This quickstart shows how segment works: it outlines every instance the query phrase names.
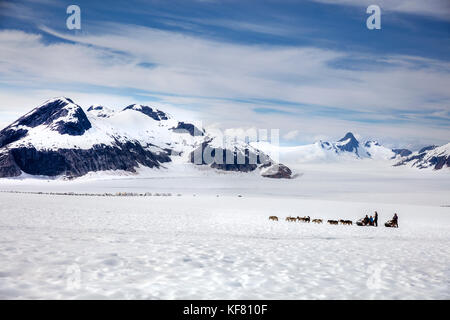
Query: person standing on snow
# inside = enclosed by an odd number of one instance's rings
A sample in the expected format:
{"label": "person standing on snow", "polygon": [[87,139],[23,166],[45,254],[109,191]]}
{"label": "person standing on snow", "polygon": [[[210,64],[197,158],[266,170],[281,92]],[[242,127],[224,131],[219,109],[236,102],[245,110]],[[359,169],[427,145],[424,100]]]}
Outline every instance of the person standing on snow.
{"label": "person standing on snow", "polygon": [[394,225],[398,228],[398,218],[397,213],[395,213],[393,218],[392,220]]}
{"label": "person standing on snow", "polygon": [[372,216],[370,216],[370,226],[373,226],[374,224],[374,220]]}
{"label": "person standing on snow", "polygon": [[375,211],[374,224],[374,226],[378,227],[378,215],[377,211]]}

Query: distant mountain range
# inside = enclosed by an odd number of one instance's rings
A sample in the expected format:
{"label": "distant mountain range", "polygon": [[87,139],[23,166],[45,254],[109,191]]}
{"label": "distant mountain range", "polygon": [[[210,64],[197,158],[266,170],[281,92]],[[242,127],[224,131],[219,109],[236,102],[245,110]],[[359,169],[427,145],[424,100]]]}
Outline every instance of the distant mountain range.
{"label": "distant mountain range", "polygon": [[383,146],[376,141],[367,141],[363,144],[360,144],[353,134],[349,132],[344,137],[335,143],[321,142],[322,148],[332,150],[338,155],[344,152],[351,153],[360,159],[365,157],[369,158],[383,160],[389,160],[393,161],[395,166],[409,165],[420,169],[431,168],[438,170],[446,167],[450,167],[450,143],[447,144],[440,147],[434,145],[425,147],[415,153],[407,149],[390,149]]}
{"label": "distant mountain range", "polygon": [[400,159],[394,166],[409,165],[419,168],[419,169],[430,168],[437,170],[450,167],[450,143],[439,147],[434,145],[423,148],[418,151],[405,156]]}
{"label": "distant mountain range", "polygon": [[[115,111],[101,105],[94,105],[85,110],[68,98],[54,98],[35,108],[4,129],[0,131],[0,177],[17,177],[24,173],[37,176],[64,177],[72,178],[81,176],[91,172],[118,170],[135,173],[138,167],[145,167],[165,170],[167,164],[175,161],[192,165],[208,166],[215,170],[243,172],[258,172],[261,176],[271,178],[290,178],[294,175],[288,166],[278,163],[270,158],[271,145],[260,143],[251,143],[235,140],[223,147],[219,138],[189,122],[176,120],[165,112],[152,107],[134,104],[127,106],[120,111]],[[394,166],[406,165],[419,168],[432,168],[436,170],[450,167],[450,143],[440,147],[430,146],[415,152],[405,149],[390,149],[374,141],[359,142],[352,133],[348,132],[343,138],[335,142],[319,141],[310,145],[284,148],[282,157],[299,162],[337,161],[345,159],[370,159],[387,161]],[[209,153],[215,161],[209,161],[202,156]]]}
{"label": "distant mountain range", "polygon": [[[216,137],[210,135],[205,130],[190,123],[176,120],[163,111],[147,106],[133,104],[118,112],[99,105],[89,107],[86,112],[69,98],[57,98],[48,101],[26,114],[10,125],[0,131],[0,177],[15,177],[25,174],[54,177],[63,176],[71,178],[81,176],[91,172],[118,170],[133,172],[140,166],[152,168],[163,169],[166,164],[176,160],[198,165],[209,166],[217,170],[247,172],[258,170],[263,177],[274,178],[291,178],[292,172],[288,167],[276,163],[262,152],[243,142],[235,142],[226,149],[213,149],[214,145],[219,145]],[[211,148],[215,160],[222,159],[213,163],[205,160],[202,155],[206,148]],[[226,156],[237,161],[225,163]],[[195,158],[195,154],[200,154],[200,158]],[[223,152],[217,155],[213,152]]]}
{"label": "distant mountain range", "polygon": [[409,166],[421,169],[430,168],[437,170],[450,166],[450,143],[440,147],[434,146],[427,146],[416,152],[413,152],[407,149],[393,149],[383,146],[378,142],[373,140],[369,140],[362,143],[356,139],[352,133],[348,132],[344,137],[335,142],[324,141],[320,140],[312,144],[290,147],[282,147],[276,148],[267,143],[253,143],[252,145],[270,155],[275,153],[279,153],[280,158],[287,163],[332,163],[340,161],[359,159],[370,159],[380,161],[385,161],[388,165],[397,166]]}

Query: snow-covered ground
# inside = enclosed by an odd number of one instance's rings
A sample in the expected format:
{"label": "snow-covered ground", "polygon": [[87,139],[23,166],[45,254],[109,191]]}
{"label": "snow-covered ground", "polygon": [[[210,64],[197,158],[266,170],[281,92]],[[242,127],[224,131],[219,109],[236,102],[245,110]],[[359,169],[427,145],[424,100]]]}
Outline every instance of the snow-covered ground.
{"label": "snow-covered ground", "polygon": [[[291,180],[266,179],[254,174],[214,174],[196,169],[154,173],[144,172],[138,177],[126,176],[113,179],[108,175],[85,177],[74,181],[23,179],[0,179],[0,190],[75,192],[171,192],[173,196],[125,197],[71,196],[0,192],[0,299],[29,298],[53,298],[219,299],[450,299],[450,177],[448,171],[436,172],[406,168],[366,167],[362,161],[359,165],[309,166],[303,165],[296,168],[299,178]],[[309,216],[313,218],[354,220],[378,210],[381,225],[397,211],[400,228],[317,225],[283,221],[288,216]],[[267,220],[272,214],[280,217],[278,223]]]}

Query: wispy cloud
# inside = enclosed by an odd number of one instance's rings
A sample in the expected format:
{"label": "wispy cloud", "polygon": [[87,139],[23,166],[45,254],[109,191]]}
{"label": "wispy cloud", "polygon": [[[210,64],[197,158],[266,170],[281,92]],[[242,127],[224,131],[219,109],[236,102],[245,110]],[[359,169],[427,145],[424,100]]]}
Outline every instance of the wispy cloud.
{"label": "wispy cloud", "polygon": [[292,140],[296,138],[299,134],[300,133],[299,130],[294,130],[290,131],[283,135],[283,138],[287,140]]}
{"label": "wispy cloud", "polygon": [[334,5],[346,5],[362,7],[367,7],[374,4],[379,6],[386,11],[396,12],[419,15],[424,16],[428,16],[444,20],[450,20],[450,2],[447,0],[431,0],[427,1],[421,0],[310,0],[312,1]]}
{"label": "wispy cloud", "polygon": [[[43,30],[53,35],[82,44],[94,45],[91,51],[87,50],[86,54],[88,59],[77,61],[104,59],[105,49],[127,53],[123,56],[113,54],[109,60],[115,62],[110,68],[97,61],[102,70],[96,70],[99,75],[107,73],[109,69],[123,68],[120,78],[107,76],[111,85],[112,79],[121,82],[136,82],[131,86],[162,92],[203,96],[244,99],[249,98],[271,99],[276,98],[295,102],[362,110],[409,109],[433,109],[439,106],[439,102],[429,102],[429,97],[439,98],[443,101],[448,100],[449,73],[450,63],[430,59],[412,58],[392,56],[383,57],[389,64],[389,68],[364,72],[334,68],[332,63],[349,55],[347,53],[310,47],[250,46],[240,44],[222,43],[172,32],[134,26],[113,24],[105,26],[98,35],[76,36],[68,36],[43,27]],[[133,61],[151,63],[157,65],[150,72],[133,66]],[[380,58],[365,55],[368,66],[371,60]],[[127,71],[132,72],[132,77],[127,79]],[[108,82],[100,79],[102,85]],[[85,78],[96,79],[90,76]]]}
{"label": "wispy cloud", "polygon": [[[431,114],[439,115],[450,109],[450,88],[449,64],[442,61],[411,56],[388,55],[384,56],[357,55],[368,64],[373,60],[383,60],[383,68],[337,68],[335,62],[341,59],[351,65],[354,54],[336,50],[297,46],[257,45],[223,42],[185,34],[131,25],[105,23],[89,28],[89,34],[73,35],[62,33],[46,27],[41,28],[44,34],[30,33],[14,30],[0,31],[0,84],[37,89],[70,87],[85,90],[90,87],[112,90],[140,91],[142,100],[148,95],[150,101],[156,97],[160,100],[157,104],[198,110],[211,125],[218,124],[223,127],[237,127],[256,126],[262,128],[284,128],[283,136],[298,129],[297,140],[309,140],[321,133],[337,135],[352,129],[365,135],[378,134],[417,142],[418,128],[424,129],[422,135],[425,140],[448,140],[448,125],[443,127],[442,122],[431,121],[424,115]],[[43,40],[47,34],[65,41],[51,42]],[[418,117],[413,120],[401,118],[402,113],[409,113]],[[275,110],[269,114],[254,111],[261,107]],[[0,108],[8,108],[2,101]],[[89,92],[91,98],[96,94]]]}

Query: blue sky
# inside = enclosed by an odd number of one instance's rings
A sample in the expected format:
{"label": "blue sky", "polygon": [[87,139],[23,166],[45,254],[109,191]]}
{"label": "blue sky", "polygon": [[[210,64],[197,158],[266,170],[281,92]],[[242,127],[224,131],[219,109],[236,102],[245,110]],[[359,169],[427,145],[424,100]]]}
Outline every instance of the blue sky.
{"label": "blue sky", "polygon": [[[64,95],[70,97],[84,107],[97,103],[119,108],[133,102],[153,104],[178,116],[201,119],[206,126],[222,128],[279,128],[283,144],[304,144],[320,139],[336,139],[350,130],[365,138],[375,138],[388,145],[416,148],[429,143],[441,144],[450,141],[450,3],[445,0],[426,1],[412,0],[368,1],[362,0],[242,1],[108,1],[76,1],[37,0],[33,1],[0,1],[0,126],[5,125],[31,108],[54,96]],[[81,7],[81,30],[67,30],[66,25],[66,7],[75,3]],[[378,4],[382,9],[381,30],[367,30],[366,24],[368,4]]]}

